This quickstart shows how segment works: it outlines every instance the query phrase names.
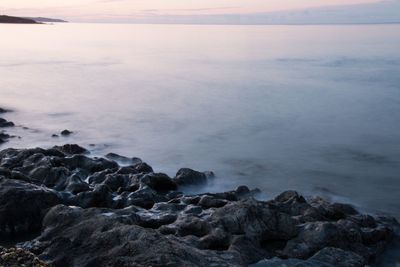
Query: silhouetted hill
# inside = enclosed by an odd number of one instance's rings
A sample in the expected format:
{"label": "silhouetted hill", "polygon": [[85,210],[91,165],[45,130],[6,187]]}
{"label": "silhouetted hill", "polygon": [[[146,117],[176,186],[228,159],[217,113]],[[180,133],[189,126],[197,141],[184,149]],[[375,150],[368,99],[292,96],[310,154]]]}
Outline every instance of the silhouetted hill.
{"label": "silhouetted hill", "polygon": [[35,21],[38,22],[44,23],[45,22],[46,22],[62,23],[66,23],[69,22],[61,19],[57,19],[41,17],[25,17],[26,19],[30,19]]}
{"label": "silhouetted hill", "polygon": [[24,18],[9,16],[4,15],[0,15],[0,23],[7,23],[24,24],[37,24],[37,22],[35,20]]}

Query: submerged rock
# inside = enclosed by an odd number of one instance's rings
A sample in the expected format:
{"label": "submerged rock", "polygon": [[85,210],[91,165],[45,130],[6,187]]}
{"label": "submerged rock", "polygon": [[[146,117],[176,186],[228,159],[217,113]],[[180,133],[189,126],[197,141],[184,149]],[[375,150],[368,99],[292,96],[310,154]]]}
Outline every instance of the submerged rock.
{"label": "submerged rock", "polygon": [[68,136],[72,134],[73,132],[66,129],[64,130],[60,133],[62,136]]}
{"label": "submerged rock", "polygon": [[[258,201],[252,197],[260,191],[242,186],[233,191],[212,194],[186,195],[177,190],[179,185],[201,184],[207,181],[207,174],[182,168],[173,179],[162,173],[155,173],[149,165],[136,158],[127,158],[114,154],[104,158],[92,158],[84,154],[87,150],[77,145],[65,145],[48,149],[7,149],[0,152],[0,233],[11,236],[26,232],[42,230],[38,238],[21,244],[51,266],[245,266],[264,260],[259,266],[334,266],[363,266],[376,261],[399,229],[397,221],[389,217],[378,217],[360,214],[350,205],[329,202],[317,197],[307,200],[296,191],[286,191],[270,201]],[[114,160],[125,160],[125,166],[119,166]]]}
{"label": "submerged rock", "polygon": [[14,127],[15,125],[14,123],[6,120],[7,119],[1,118],[0,119],[0,128],[10,127]]}
{"label": "submerged rock", "polygon": [[5,143],[11,136],[4,132],[0,132],[0,144]]}

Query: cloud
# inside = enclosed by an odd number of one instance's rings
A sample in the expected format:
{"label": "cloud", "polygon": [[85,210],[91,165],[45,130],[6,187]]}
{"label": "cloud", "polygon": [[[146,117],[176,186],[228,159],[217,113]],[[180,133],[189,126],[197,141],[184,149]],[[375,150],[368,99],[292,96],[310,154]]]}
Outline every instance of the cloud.
{"label": "cloud", "polygon": [[142,18],[135,22],[168,23],[183,23],[206,24],[346,24],[369,23],[400,23],[400,0],[387,0],[375,3],[367,4],[361,4],[303,9],[299,10],[245,14],[228,14],[206,15],[161,15],[157,17]]}

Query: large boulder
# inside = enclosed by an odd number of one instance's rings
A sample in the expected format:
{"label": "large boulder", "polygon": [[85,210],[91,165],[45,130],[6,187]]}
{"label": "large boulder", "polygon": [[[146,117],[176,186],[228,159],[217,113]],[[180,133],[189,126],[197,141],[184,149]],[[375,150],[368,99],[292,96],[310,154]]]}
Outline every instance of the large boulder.
{"label": "large boulder", "polygon": [[146,174],[140,179],[141,183],[145,184],[158,192],[166,192],[170,191],[175,190],[177,189],[177,185],[168,175],[161,173],[148,173],[150,174]]}
{"label": "large boulder", "polygon": [[182,186],[193,185],[197,185],[206,184],[207,182],[207,175],[204,173],[192,170],[193,169],[185,168],[181,168],[177,173],[174,179],[174,180],[178,185]]}
{"label": "large boulder", "polygon": [[46,188],[34,185],[21,181],[10,179],[0,178],[0,232],[7,235],[11,235],[22,233],[40,231],[42,224],[42,220],[47,211],[52,207],[60,203],[60,200],[56,193]]}

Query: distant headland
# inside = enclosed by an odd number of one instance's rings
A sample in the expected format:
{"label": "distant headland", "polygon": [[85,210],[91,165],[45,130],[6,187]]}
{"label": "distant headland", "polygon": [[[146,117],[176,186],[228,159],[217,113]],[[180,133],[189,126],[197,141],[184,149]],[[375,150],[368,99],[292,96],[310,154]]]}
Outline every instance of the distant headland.
{"label": "distant headland", "polygon": [[39,23],[32,19],[23,18],[19,17],[8,16],[4,15],[0,15],[0,23],[6,23],[23,24],[37,24]]}
{"label": "distant headland", "polygon": [[65,23],[69,22],[61,19],[57,19],[42,17],[25,17],[25,19],[28,19],[36,21],[34,22],[44,23],[48,22],[53,23]]}
{"label": "distant headland", "polygon": [[68,21],[65,21],[60,19],[56,19],[40,17],[19,17],[3,15],[0,15],[0,23],[20,24],[39,24],[48,22],[53,23],[64,23]]}

